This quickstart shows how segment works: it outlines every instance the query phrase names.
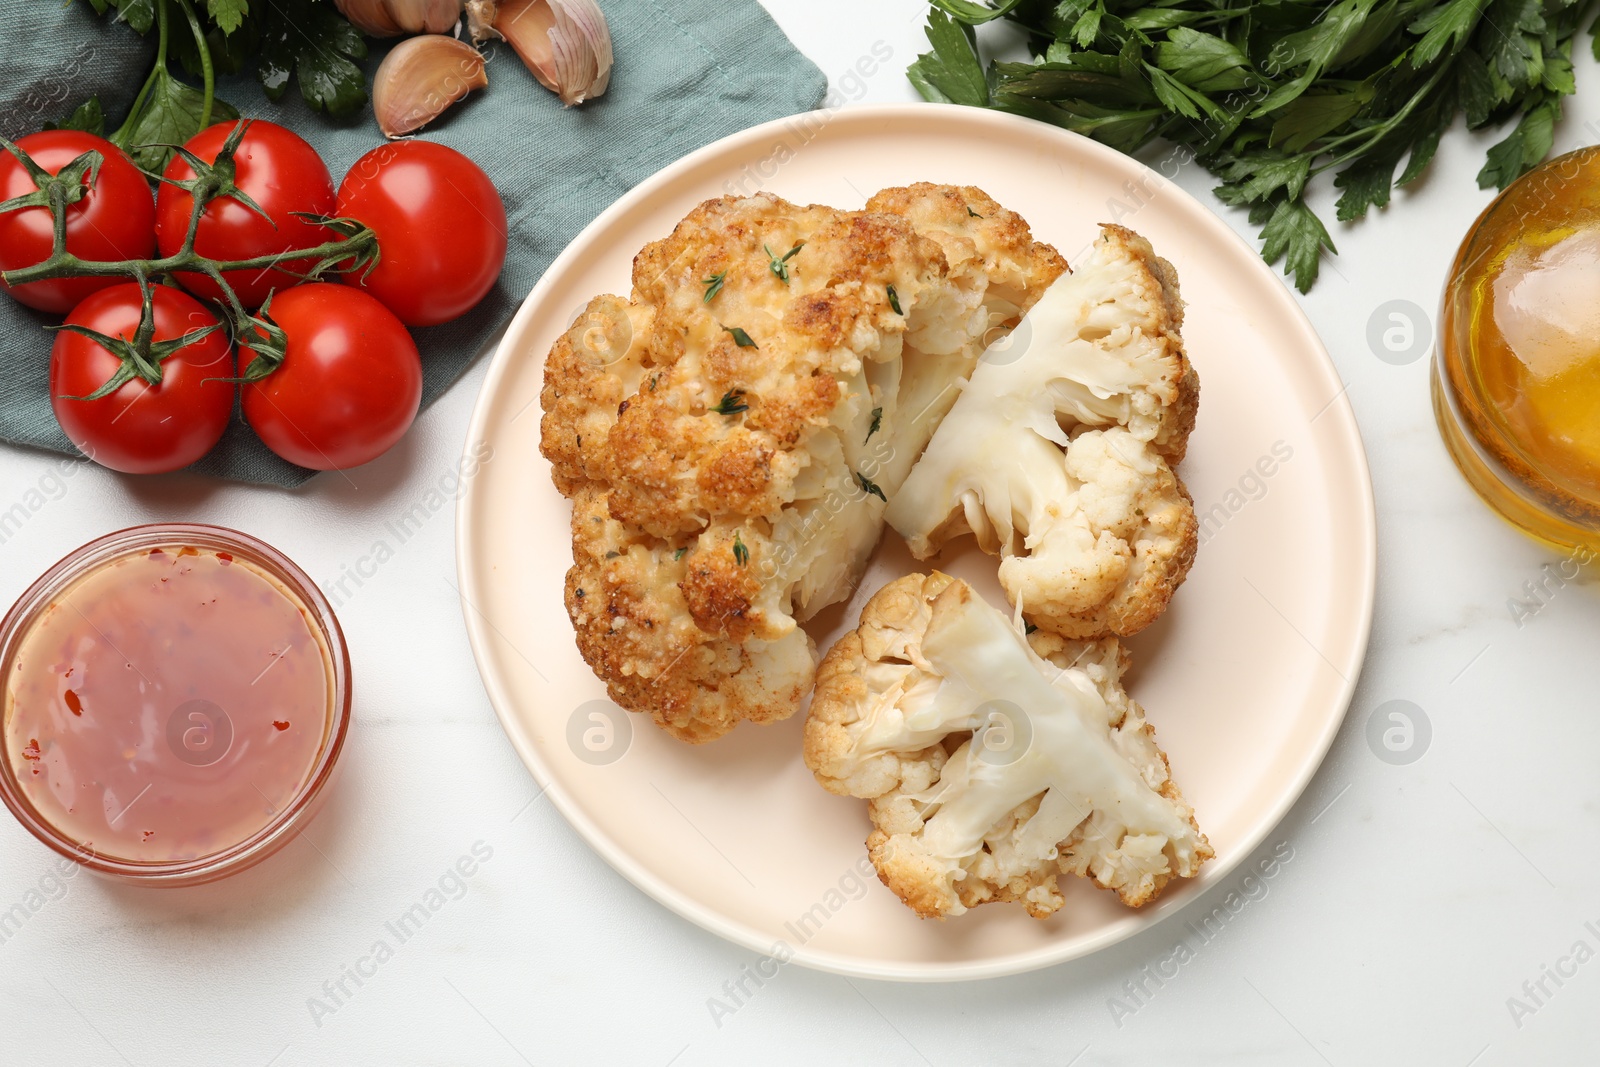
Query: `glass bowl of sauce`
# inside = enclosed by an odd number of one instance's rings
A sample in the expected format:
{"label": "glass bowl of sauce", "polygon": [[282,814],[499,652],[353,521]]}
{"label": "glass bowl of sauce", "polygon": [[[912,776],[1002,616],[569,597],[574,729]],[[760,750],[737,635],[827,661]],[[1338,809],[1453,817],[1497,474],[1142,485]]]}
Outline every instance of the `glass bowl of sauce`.
{"label": "glass bowl of sauce", "polygon": [[99,873],[137,884],[178,886],[207,882],[249,867],[290,842],[320,807],[347,735],[352,701],[348,652],[331,608],[311,580],[289,558],[249,535],[213,526],[159,523],[115,532],[83,546],[52,567],[15,604],[0,625],[0,797],[24,826],[48,846]]}
{"label": "glass bowl of sauce", "polygon": [[1438,425],[1451,456],[1474,489],[1500,515],[1534,538],[1562,548],[1600,547],[1600,145],[1575,151],[1547,162],[1511,184],[1479,217],[1458,250],[1443,296],[1433,379],[1433,402]]}

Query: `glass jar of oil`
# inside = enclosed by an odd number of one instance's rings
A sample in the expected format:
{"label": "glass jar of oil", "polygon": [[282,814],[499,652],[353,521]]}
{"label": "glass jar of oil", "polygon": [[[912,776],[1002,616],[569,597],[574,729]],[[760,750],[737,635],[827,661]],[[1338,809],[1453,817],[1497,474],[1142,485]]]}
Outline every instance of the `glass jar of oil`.
{"label": "glass jar of oil", "polygon": [[1552,159],[1511,184],[1479,217],[1459,249],[1444,290],[1433,379],[1434,413],[1448,450],[1472,487],[1499,514],[1533,537],[1561,547],[1600,547],[1600,145]]}

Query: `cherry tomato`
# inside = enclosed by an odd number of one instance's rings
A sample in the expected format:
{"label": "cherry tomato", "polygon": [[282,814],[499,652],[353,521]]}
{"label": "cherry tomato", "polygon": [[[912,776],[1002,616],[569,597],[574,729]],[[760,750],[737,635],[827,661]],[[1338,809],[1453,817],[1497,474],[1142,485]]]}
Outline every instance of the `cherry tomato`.
{"label": "cherry tomato", "polygon": [[[65,330],[58,332],[51,351],[49,386],[55,416],[70,440],[87,456],[110,469],[137,474],[166,472],[184,467],[203,457],[220,439],[231,418],[235,389],[229,380],[235,371],[227,331],[219,329],[163,358],[159,385],[133,377],[112,392],[96,400],[69,399],[91,395],[110,380],[120,367],[119,358],[93,339]],[[112,337],[133,338],[139,323],[142,301],[139,284],[126,281],[91,294],[65,320]],[[167,341],[218,323],[216,315],[194,298],[171,287],[158,285],[153,293],[154,342]]]}
{"label": "cherry tomato", "polygon": [[[29,134],[15,143],[45,170],[54,175],[85,151],[98,150],[104,156],[98,174],[84,197],[67,208],[67,251],[88,260],[148,259],[153,255],[155,209],[148,182],[124,152],[109,141],[89,133],[63,130]],[[12,270],[36,264],[47,258],[52,248],[53,226],[49,209],[38,205],[0,214],[0,270]],[[122,279],[82,277],[35,282],[16,288],[0,286],[21,303],[50,313],[65,314],[91,293],[120,283]],[[22,164],[7,152],[0,152],[0,201],[33,192],[36,184]]]}
{"label": "cherry tomato", "polygon": [[[209,203],[198,227],[195,250],[202,255],[219,260],[245,259],[324,243],[334,236],[328,231],[294,216],[293,211],[332,215],[336,201],[330,173],[312,146],[292,131],[270,122],[254,119],[235,152],[235,185],[269,216],[270,221],[232,197],[220,197]],[[188,192],[163,182],[157,196],[156,236],[163,257],[179,251],[189,223],[194,201]],[[224,272],[224,277],[246,307],[258,307],[271,291],[295,285],[300,279],[283,269]],[[212,163],[236,123],[231,121],[210,126],[190,139],[184,146],[205,162]],[[221,289],[209,277],[181,272],[177,279],[192,292],[211,299],[222,299]],[[176,154],[164,172],[168,179],[184,180],[195,177],[192,166]],[[283,265],[303,272],[313,263],[299,259]]]}
{"label": "cherry tomato", "polygon": [[363,279],[359,273],[342,276],[345,283],[367,289],[409,326],[435,325],[455,319],[476,305],[494,285],[504,262],[507,245],[507,222],[502,202],[491,179],[467,157],[443,145],[416,140],[388,143],[366,154],[353,165],[339,188],[337,214],[363,221],[377,233],[381,255],[379,264]]}
{"label": "cherry tomato", "polygon": [[[294,464],[320,470],[351,468],[377,458],[403,436],[416,415],[421,399],[422,370],[419,352],[404,325],[372,296],[342,285],[311,282],[274,295],[269,310],[270,318],[284,330],[287,340],[285,359],[272,374],[242,387],[243,412],[247,420],[270,450]],[[247,345],[240,348],[240,366],[247,369],[255,353]]]}

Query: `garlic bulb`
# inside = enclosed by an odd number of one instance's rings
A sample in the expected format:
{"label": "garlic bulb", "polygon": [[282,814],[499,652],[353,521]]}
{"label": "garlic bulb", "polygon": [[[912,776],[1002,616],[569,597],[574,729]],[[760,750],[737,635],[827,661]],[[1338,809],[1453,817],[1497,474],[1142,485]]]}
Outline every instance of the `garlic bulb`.
{"label": "garlic bulb", "polygon": [[500,0],[493,27],[510,43],[541,84],[557,94],[567,107],[605,93],[614,57],[606,19],[594,0]]}
{"label": "garlic bulb", "polygon": [[483,56],[471,46],[450,36],[424,35],[407,39],[393,48],[384,59],[374,76],[373,103],[375,116],[382,133],[391,138],[419,129],[471,91],[488,86]]}
{"label": "garlic bulb", "polygon": [[336,7],[354,26],[370,36],[387,37],[419,33],[440,34],[448,31],[458,22],[465,0],[334,0]]}

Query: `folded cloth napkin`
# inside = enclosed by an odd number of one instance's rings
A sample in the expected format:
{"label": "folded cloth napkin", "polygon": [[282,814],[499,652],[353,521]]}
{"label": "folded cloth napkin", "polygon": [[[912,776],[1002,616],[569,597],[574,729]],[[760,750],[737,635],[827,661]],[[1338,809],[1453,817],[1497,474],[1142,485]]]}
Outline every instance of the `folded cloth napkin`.
{"label": "folded cloth napkin", "polygon": [[[609,89],[603,97],[568,110],[535,80],[505,44],[497,44],[488,67],[491,86],[457,105],[418,135],[463,151],[491,176],[504,200],[509,228],[508,256],[497,285],[479,306],[455,322],[414,331],[424,364],[423,406],[432,402],[463,373],[565,245],[612,201],[643,179],[695,148],[751,125],[817,107],[827,84],[818,68],[798,53],[756,0],[603,0],[617,58]],[[12,140],[64,116],[91,93],[99,95],[111,126],[118,124],[153,59],[153,45],[128,27],[92,16],[86,4],[7,3],[10,40],[28,47],[7,49],[0,66],[0,132]],[[0,440],[75,455],[75,450],[56,424],[48,398],[47,375],[51,335],[41,327],[57,321],[0,296]],[[297,131],[319,150],[337,183],[354,161],[383,140],[369,110],[343,124],[311,111],[292,90],[277,104],[267,100],[251,73],[219,79],[217,93],[248,117],[274,121]],[[314,473],[278,459],[237,418],[216,449],[191,469],[226,479],[283,486],[299,485]],[[369,79],[388,45],[375,43],[365,64]]]}

